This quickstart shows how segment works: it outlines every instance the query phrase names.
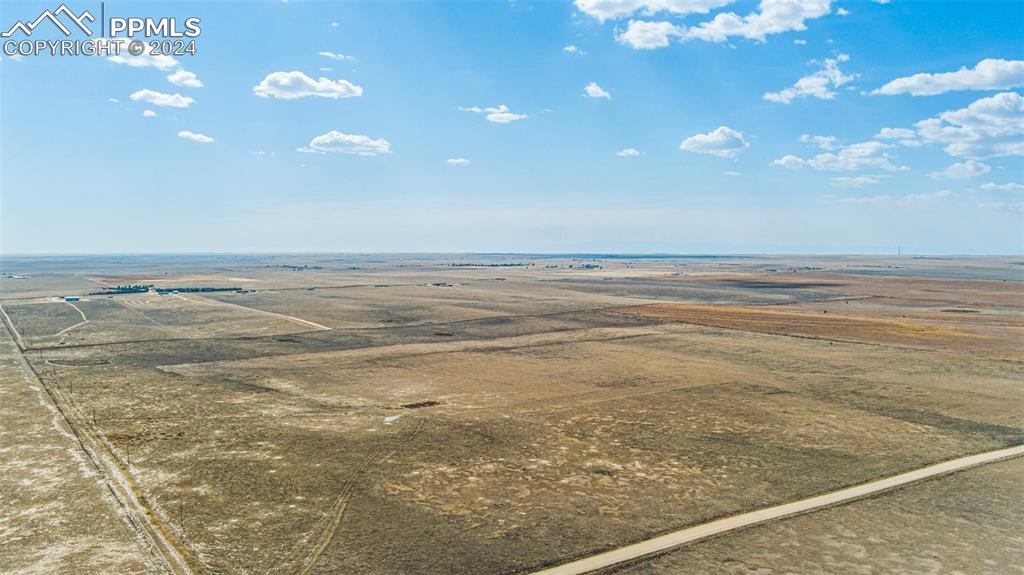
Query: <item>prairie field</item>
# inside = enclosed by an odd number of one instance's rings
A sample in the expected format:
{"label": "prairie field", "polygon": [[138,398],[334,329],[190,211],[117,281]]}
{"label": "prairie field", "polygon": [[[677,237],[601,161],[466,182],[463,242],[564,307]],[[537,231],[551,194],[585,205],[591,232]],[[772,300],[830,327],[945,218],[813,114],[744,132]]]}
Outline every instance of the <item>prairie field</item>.
{"label": "prairie field", "polygon": [[[0,571],[16,573],[526,573],[714,519],[805,498],[938,462],[1024,443],[1024,263],[1011,258],[479,256],[442,254],[433,256],[197,256],[94,259],[5,258],[0,295],[4,322],[0,430]],[[621,567],[623,573],[708,573],[1019,572],[1024,493],[1019,459],[972,469],[862,500],[716,537]],[[116,285],[153,285],[140,293],[109,293]]]}

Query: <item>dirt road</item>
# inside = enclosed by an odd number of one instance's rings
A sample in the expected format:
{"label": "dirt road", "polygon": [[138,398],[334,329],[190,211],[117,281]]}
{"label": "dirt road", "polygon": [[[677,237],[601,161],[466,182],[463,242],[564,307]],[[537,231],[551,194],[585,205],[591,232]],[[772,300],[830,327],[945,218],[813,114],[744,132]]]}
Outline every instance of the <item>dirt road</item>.
{"label": "dirt road", "polygon": [[1012,447],[974,455],[939,463],[912,471],[790,503],[774,506],[717,520],[665,534],[657,537],[571,562],[535,572],[531,575],[576,575],[589,573],[615,565],[660,553],[681,545],[722,533],[813,510],[894,489],[915,482],[975,466],[1024,455],[1024,444]]}

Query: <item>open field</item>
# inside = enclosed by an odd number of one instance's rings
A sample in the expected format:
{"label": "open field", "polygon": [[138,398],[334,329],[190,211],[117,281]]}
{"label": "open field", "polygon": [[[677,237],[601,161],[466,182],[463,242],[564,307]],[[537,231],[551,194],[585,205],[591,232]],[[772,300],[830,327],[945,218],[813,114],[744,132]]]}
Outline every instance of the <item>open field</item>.
{"label": "open field", "polygon": [[[527,256],[323,256],[4,259],[4,272],[25,277],[0,281],[8,367],[0,394],[36,407],[0,410],[0,430],[38,430],[4,434],[0,562],[14,572],[72,571],[258,573],[525,573],[721,517],[801,499],[967,455],[1024,443],[1024,265],[1013,259]],[[1001,573],[1020,567],[1018,526],[1024,492],[1017,459],[906,487],[896,492],[702,541],[625,569],[643,573],[717,572],[749,573],[962,570]],[[109,286],[142,283],[165,289],[241,287],[236,291],[88,295]],[[970,526],[975,531],[933,553],[939,537]],[[67,503],[66,490],[93,495]],[[70,479],[59,484],[38,479],[53,474]]]}

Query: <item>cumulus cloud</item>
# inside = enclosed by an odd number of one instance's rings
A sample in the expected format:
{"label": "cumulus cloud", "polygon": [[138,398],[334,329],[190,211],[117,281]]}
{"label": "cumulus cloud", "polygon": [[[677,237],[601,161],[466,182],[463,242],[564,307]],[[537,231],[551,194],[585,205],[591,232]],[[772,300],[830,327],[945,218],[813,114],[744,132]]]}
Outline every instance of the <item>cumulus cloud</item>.
{"label": "cumulus cloud", "polygon": [[617,41],[634,49],[643,50],[649,50],[668,46],[672,38],[682,38],[685,34],[685,28],[668,22],[653,22],[630,20],[626,30],[615,37]]}
{"label": "cumulus cloud", "polygon": [[111,42],[120,44],[118,55],[107,56],[107,60],[111,62],[132,67],[151,67],[166,71],[172,70],[178,67],[179,65],[176,59],[170,56],[163,54],[155,54],[153,48],[146,44],[142,53],[138,55],[131,55],[128,49],[129,39],[123,38],[109,40]]}
{"label": "cumulus cloud", "polygon": [[733,157],[747,148],[749,144],[741,133],[725,126],[721,126],[713,131],[705,134],[697,134],[682,141],[679,148],[686,151],[698,153],[710,154],[720,157]]}
{"label": "cumulus cloud", "polygon": [[179,69],[166,77],[168,81],[175,85],[192,88],[199,88],[205,86],[198,78],[196,74],[183,69]]}
{"label": "cumulus cloud", "polygon": [[871,94],[886,95],[909,94],[915,96],[927,96],[962,90],[1002,90],[1024,86],[1024,60],[983,59],[972,68],[962,67],[955,72],[939,73],[921,73],[906,77],[898,78],[871,92]]}
{"label": "cumulus cloud", "polygon": [[460,111],[476,113],[484,113],[487,120],[496,123],[508,123],[528,118],[526,114],[520,114],[512,113],[506,105],[503,104],[495,107],[489,107],[483,108],[475,106],[471,107],[457,107]]}
{"label": "cumulus cloud", "polygon": [[825,136],[804,134],[798,139],[802,142],[814,145],[824,150],[832,150],[836,148],[836,137],[832,136]]}
{"label": "cumulus cloud", "polygon": [[918,122],[914,125],[920,138],[927,143],[945,144],[944,150],[951,156],[976,159],[1024,154],[1024,98],[1013,92],[1005,92],[977,100],[965,108],[944,112],[935,117]]}
{"label": "cumulus cloud", "polygon": [[831,184],[834,186],[847,188],[852,187],[860,187],[868,185],[875,185],[880,183],[882,178],[887,176],[878,176],[862,175],[864,176],[849,177],[847,176],[831,178]]}
{"label": "cumulus cloud", "polygon": [[806,166],[819,171],[851,171],[869,168],[882,169],[891,171],[904,170],[909,168],[893,165],[891,155],[886,151],[893,146],[875,141],[869,141],[840,147],[834,152],[826,152],[807,159],[801,158],[791,154],[782,157],[772,162],[771,166],[778,166],[790,169],[796,169]]}
{"label": "cumulus cloud", "polygon": [[851,14],[851,12],[844,8],[841,7],[837,9],[836,14],[840,16],[847,16]]}
{"label": "cumulus cloud", "polygon": [[355,61],[355,58],[351,56],[343,54],[330,52],[331,51],[321,51],[317,55],[324,57],[337,61]]}
{"label": "cumulus cloud", "polygon": [[719,43],[736,36],[763,42],[768,35],[791,31],[803,31],[807,29],[805,22],[829,14],[831,7],[831,0],[761,0],[757,11],[742,17],[732,12],[720,13],[711,20],[689,29],[686,37]]}
{"label": "cumulus cloud", "polygon": [[203,134],[199,133],[192,132],[187,130],[183,130],[178,132],[178,137],[200,143],[213,143],[215,140],[212,138]]}
{"label": "cumulus cloud", "polygon": [[116,98],[110,98],[107,100],[111,103],[120,103],[120,100]]}
{"label": "cumulus cloud", "polygon": [[849,57],[843,53],[834,58],[828,58],[823,61],[821,69],[810,75],[800,78],[792,87],[786,88],[778,92],[767,92],[762,96],[765,100],[778,103],[787,104],[798,98],[811,97],[829,100],[835,97],[836,93],[832,88],[837,88],[853,80],[857,76],[844,74],[839,67],[839,63],[848,61]]}
{"label": "cumulus cloud", "polygon": [[316,80],[299,71],[275,72],[268,75],[257,85],[253,89],[253,93],[259,97],[289,100],[312,96],[335,99],[363,96],[363,88],[345,80],[339,80],[335,81],[322,77]]}
{"label": "cumulus cloud", "polygon": [[586,52],[574,45],[567,45],[563,47],[563,52],[571,54],[586,55]]}
{"label": "cumulus cloud", "polygon": [[777,166],[789,169],[797,169],[803,167],[806,162],[801,158],[792,154],[788,154],[775,160],[770,164],[773,166]]}
{"label": "cumulus cloud", "polygon": [[181,95],[177,93],[173,95],[154,91],[149,89],[144,89],[135,92],[130,95],[130,99],[134,101],[143,101],[158,106],[180,108],[187,108],[196,101],[193,98]]}
{"label": "cumulus cloud", "polygon": [[887,127],[881,129],[874,137],[875,139],[886,140],[896,140],[901,146],[908,147],[918,147],[923,144],[917,137],[917,133],[913,130],[902,128],[891,128]]}
{"label": "cumulus cloud", "polygon": [[807,41],[803,39],[795,39],[793,42],[794,45],[806,45],[807,43]]}
{"label": "cumulus cloud", "polygon": [[676,15],[684,15],[693,13],[706,14],[711,10],[731,4],[734,0],[575,0],[575,5],[578,10],[601,21],[626,17],[638,13],[645,15],[652,15],[659,12],[666,12]]}
{"label": "cumulus cloud", "polygon": [[641,155],[641,152],[633,148],[626,148],[616,152],[616,156],[623,157],[636,157]]}
{"label": "cumulus cloud", "polygon": [[157,115],[157,113],[151,110],[146,109],[142,113],[143,116],[149,118],[158,116]]}
{"label": "cumulus cloud", "polygon": [[882,139],[904,139],[916,137],[916,133],[912,130],[903,128],[891,128],[887,127],[881,129],[875,136],[875,138]]}
{"label": "cumulus cloud", "polygon": [[722,174],[725,175],[734,177],[738,177],[742,175],[740,172],[732,171],[726,171]]}
{"label": "cumulus cloud", "polygon": [[967,179],[980,176],[986,174],[992,170],[989,165],[973,160],[968,160],[964,162],[952,164],[944,169],[930,174],[931,178],[936,180],[945,179]]}
{"label": "cumulus cloud", "polygon": [[464,158],[450,158],[446,160],[446,164],[456,166],[467,166],[471,164],[471,160]]}
{"label": "cumulus cloud", "polygon": [[597,84],[596,82],[591,82],[587,85],[586,85],[583,92],[585,97],[592,98],[599,98],[612,99],[611,95]]}
{"label": "cumulus cloud", "polygon": [[327,133],[314,137],[308,146],[296,149],[304,153],[318,153],[322,154],[335,153],[353,154],[367,156],[373,156],[390,153],[390,142],[382,138],[373,139],[365,135],[352,135],[333,130]]}
{"label": "cumulus cloud", "polygon": [[1024,192],[1024,184],[1010,182],[1005,184],[987,183],[981,185],[980,188],[985,191],[999,191],[1020,192]]}
{"label": "cumulus cloud", "polygon": [[[619,42],[635,49],[652,49],[667,47],[673,38],[685,40],[701,40],[719,43],[725,42],[734,37],[743,37],[763,43],[768,35],[791,31],[802,31],[807,29],[805,21],[829,14],[832,0],[761,0],[756,11],[742,17],[732,12],[720,13],[712,19],[690,28],[667,21],[656,21],[630,20],[626,30],[615,37]],[[669,2],[633,2],[629,0],[592,0],[602,5],[604,18],[629,16],[637,12],[649,16],[662,11],[679,12],[659,7]],[[701,4],[701,2],[680,2],[676,9],[683,10],[683,4]],[[698,10],[688,9],[688,12],[706,13],[710,10]],[[646,5],[645,10],[635,7],[641,3]],[[796,40],[797,44],[807,44],[802,40]],[[722,6],[732,2],[722,2]],[[577,0],[578,7],[581,0]]]}

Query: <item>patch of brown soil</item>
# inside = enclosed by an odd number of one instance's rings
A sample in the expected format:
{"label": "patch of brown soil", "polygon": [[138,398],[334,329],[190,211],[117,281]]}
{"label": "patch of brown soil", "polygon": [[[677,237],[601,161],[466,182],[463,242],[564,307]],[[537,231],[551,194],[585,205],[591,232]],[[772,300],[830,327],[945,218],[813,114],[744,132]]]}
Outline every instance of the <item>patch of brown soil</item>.
{"label": "patch of brown soil", "polygon": [[989,351],[1001,356],[1020,356],[1019,352],[1011,352],[1014,343],[1006,338],[923,321],[861,317],[823,312],[790,311],[774,307],[730,306],[664,303],[616,308],[615,312],[663,320],[762,333],[861,342],[933,347],[965,352]]}

